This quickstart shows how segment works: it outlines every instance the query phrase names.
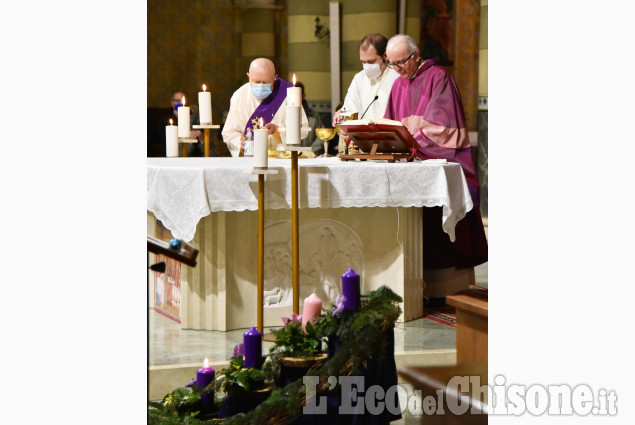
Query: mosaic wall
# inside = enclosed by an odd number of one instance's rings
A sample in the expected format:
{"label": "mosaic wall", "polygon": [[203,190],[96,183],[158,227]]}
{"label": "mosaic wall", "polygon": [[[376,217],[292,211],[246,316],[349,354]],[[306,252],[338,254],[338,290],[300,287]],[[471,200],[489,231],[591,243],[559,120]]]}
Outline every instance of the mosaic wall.
{"label": "mosaic wall", "polygon": [[174,0],[148,0],[147,5],[147,83],[147,107],[170,107],[170,95],[176,89],[184,90],[190,97],[193,107],[197,102],[197,94],[204,82],[212,93],[213,123],[220,123],[223,109],[228,108],[230,97],[239,84],[234,60],[237,44],[234,28],[236,12],[231,0],[191,0],[186,2]]}

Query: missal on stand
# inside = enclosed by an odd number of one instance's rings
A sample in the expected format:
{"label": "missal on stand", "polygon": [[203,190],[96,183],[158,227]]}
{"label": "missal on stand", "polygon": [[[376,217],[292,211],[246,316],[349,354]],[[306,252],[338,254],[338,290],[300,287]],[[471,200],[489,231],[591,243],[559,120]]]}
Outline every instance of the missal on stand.
{"label": "missal on stand", "polygon": [[391,162],[398,160],[411,158],[417,145],[415,139],[401,122],[383,118],[375,119],[352,120],[343,122],[340,126],[343,135],[349,136],[360,150],[359,154],[340,155],[341,160],[358,159],[388,160]]}

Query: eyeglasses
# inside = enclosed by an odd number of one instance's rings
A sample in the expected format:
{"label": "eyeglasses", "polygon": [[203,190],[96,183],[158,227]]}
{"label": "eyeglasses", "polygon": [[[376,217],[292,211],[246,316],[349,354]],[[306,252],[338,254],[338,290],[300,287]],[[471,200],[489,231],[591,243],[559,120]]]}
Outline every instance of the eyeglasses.
{"label": "eyeglasses", "polygon": [[388,62],[387,65],[389,68],[393,69],[398,68],[396,69],[401,69],[408,61],[414,54],[414,52],[413,52],[404,60],[393,63]]}

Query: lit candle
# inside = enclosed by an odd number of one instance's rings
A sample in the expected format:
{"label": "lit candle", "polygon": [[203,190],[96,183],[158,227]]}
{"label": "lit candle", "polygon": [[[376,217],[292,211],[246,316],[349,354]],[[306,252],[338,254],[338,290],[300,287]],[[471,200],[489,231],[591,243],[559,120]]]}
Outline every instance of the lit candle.
{"label": "lit candle", "polygon": [[[215,377],[215,373],[214,369],[209,366],[209,362],[207,358],[205,358],[203,366],[197,372],[196,384],[196,388],[201,391],[214,381]],[[208,392],[201,395],[201,407],[202,411],[207,412],[213,408],[214,404],[214,393],[213,389]]]}
{"label": "lit candle", "polygon": [[295,87],[295,75],[294,73],[293,80],[294,87],[287,88],[286,128],[286,145],[299,145],[301,140],[300,136],[301,98],[301,87]]}
{"label": "lit candle", "polygon": [[166,157],[178,157],[178,143],[177,126],[173,125],[173,120],[171,119],[169,120],[170,124],[166,128]]}
{"label": "lit candle", "polygon": [[360,305],[360,278],[355,271],[350,267],[342,276],[342,294],[345,296],[344,307],[347,310],[355,310],[359,309]]}
{"label": "lit candle", "polygon": [[212,111],[211,96],[211,92],[206,92],[206,85],[204,84],[202,85],[203,91],[198,93],[199,107],[199,116],[201,124],[212,124]]}
{"label": "lit candle", "polygon": [[178,108],[178,138],[189,138],[190,132],[190,108],[185,106],[186,99],[183,95],[182,102],[182,106]]}
{"label": "lit candle", "polygon": [[268,168],[268,133],[267,129],[263,128],[263,121],[260,117],[260,128],[254,130],[254,144],[253,148],[254,150],[254,168]]}
{"label": "lit candle", "polygon": [[306,325],[309,320],[313,325],[314,321],[314,318],[321,315],[322,303],[321,299],[313,292],[310,296],[304,299],[303,307],[302,312],[302,329],[305,330]]}
{"label": "lit candle", "polygon": [[255,327],[251,327],[243,336],[244,352],[243,368],[260,368],[262,357],[262,335]]}
{"label": "lit candle", "polygon": [[292,81],[294,86],[287,88],[287,105],[296,106],[302,106],[302,94],[301,87],[296,87],[296,77],[294,73]]}

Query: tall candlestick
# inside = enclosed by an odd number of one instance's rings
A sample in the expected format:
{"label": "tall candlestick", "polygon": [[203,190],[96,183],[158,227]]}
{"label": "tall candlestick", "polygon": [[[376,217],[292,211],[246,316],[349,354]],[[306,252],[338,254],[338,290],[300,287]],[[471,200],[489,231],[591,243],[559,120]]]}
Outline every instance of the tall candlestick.
{"label": "tall candlestick", "polygon": [[178,108],[178,138],[189,138],[190,132],[190,108],[185,106],[185,96],[183,96],[182,103],[184,105]]}
{"label": "tall candlestick", "polygon": [[212,114],[211,93],[206,91],[206,85],[204,84],[202,85],[203,91],[198,93],[199,107],[199,116],[201,124],[212,124]]}
{"label": "tall candlestick", "polygon": [[178,157],[178,143],[177,126],[173,125],[173,119],[169,119],[170,123],[166,128],[166,157]]}
{"label": "tall candlestick", "polygon": [[254,143],[253,147],[254,163],[255,168],[268,168],[268,130],[263,128],[263,121],[260,117],[260,128],[254,130]]}
{"label": "tall candlestick", "polygon": [[360,308],[361,301],[360,300],[360,278],[355,271],[350,267],[342,276],[342,294],[345,296],[344,307],[347,310],[356,310]]}
{"label": "tall candlestick", "polygon": [[260,368],[262,357],[262,335],[255,327],[251,327],[243,336],[244,352],[243,368]]}
{"label": "tall candlestick", "polygon": [[[215,377],[215,373],[214,369],[209,366],[208,360],[206,357],[202,368],[197,371],[196,386],[197,390],[203,390],[210,384],[214,381]],[[211,411],[214,405],[214,392],[212,388],[210,391],[203,394],[201,394],[201,409],[203,412],[207,412]]]}
{"label": "tall candlestick", "polygon": [[315,317],[320,316],[322,307],[322,302],[320,298],[313,292],[310,296],[304,299],[302,314],[302,329],[305,331],[306,325],[310,320],[313,325]]}

